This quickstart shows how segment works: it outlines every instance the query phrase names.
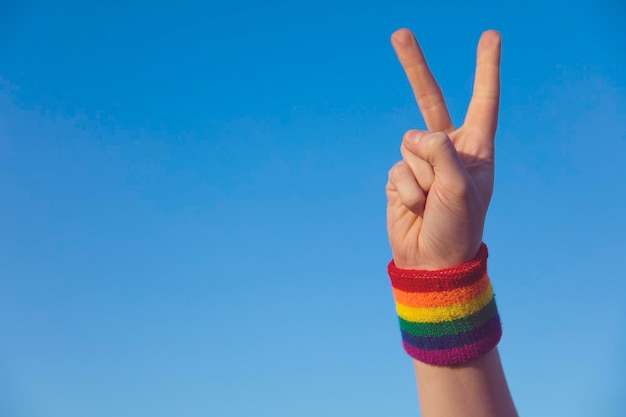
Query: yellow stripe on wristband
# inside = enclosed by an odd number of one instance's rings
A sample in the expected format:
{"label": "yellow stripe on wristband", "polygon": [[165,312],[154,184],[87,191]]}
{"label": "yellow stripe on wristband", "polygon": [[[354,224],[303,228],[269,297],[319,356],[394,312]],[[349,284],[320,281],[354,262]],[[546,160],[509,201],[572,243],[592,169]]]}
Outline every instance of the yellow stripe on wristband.
{"label": "yellow stripe on wristband", "polygon": [[454,304],[447,306],[427,308],[415,308],[396,303],[396,310],[399,316],[406,321],[426,323],[443,322],[458,319],[472,314],[480,310],[490,302],[494,295],[491,283],[485,291],[473,300],[463,303]]}

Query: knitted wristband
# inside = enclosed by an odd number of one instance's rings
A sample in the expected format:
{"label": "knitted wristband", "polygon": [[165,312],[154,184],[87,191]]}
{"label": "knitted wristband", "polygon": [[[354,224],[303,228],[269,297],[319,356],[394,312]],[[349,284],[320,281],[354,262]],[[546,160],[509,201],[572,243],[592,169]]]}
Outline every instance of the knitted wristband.
{"label": "knitted wristband", "polygon": [[488,254],[486,245],[482,244],[478,253],[474,259],[458,266],[434,271],[418,270],[404,270],[397,268],[392,260],[388,266],[405,350],[411,357],[422,362],[435,365],[454,365],[483,356],[496,346],[500,339],[502,333],[500,320],[486,266]]}

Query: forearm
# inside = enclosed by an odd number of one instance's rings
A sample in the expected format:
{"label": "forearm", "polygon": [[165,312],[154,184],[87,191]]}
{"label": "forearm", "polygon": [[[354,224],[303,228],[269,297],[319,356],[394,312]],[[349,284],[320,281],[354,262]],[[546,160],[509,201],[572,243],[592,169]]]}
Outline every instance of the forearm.
{"label": "forearm", "polygon": [[414,360],[421,406],[424,417],[514,417],[516,413],[506,381],[496,346],[502,335],[500,320],[487,269],[488,248],[484,244],[472,259],[452,267],[441,267],[453,262],[443,262],[425,270],[409,269],[399,269],[393,260],[388,267],[405,350]]}
{"label": "forearm", "polygon": [[517,415],[504,374],[497,348],[495,348],[484,356],[459,365],[447,367],[443,366],[434,366],[414,360],[420,402],[423,417],[516,417]]}

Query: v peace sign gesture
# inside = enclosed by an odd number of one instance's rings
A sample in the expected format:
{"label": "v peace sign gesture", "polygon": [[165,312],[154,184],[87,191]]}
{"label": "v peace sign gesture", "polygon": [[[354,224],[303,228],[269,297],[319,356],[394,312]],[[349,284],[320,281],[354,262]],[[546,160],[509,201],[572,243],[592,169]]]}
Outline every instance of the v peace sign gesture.
{"label": "v peace sign gesture", "polygon": [[500,67],[501,45],[500,35],[494,31],[485,31],[479,42],[473,95],[463,125],[456,129],[453,125],[443,95],[427,64],[420,47],[412,33],[404,28],[392,34],[392,44],[406,73],[429,131],[408,131],[404,136],[401,147],[403,159],[390,170],[386,189],[388,201],[387,216],[389,237],[395,263],[401,269],[438,269],[458,265],[474,257],[481,244],[485,219],[494,184],[494,140],[497,126],[500,90]]}

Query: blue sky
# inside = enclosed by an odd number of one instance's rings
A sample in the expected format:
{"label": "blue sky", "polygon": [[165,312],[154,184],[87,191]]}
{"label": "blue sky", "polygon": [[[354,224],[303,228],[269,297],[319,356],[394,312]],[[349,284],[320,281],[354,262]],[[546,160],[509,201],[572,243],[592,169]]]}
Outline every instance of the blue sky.
{"label": "blue sky", "polygon": [[390,254],[386,238],[384,188],[387,171],[398,158],[403,131],[424,126],[388,36],[399,27],[413,28],[445,93],[454,121],[461,122],[471,93],[475,47],[481,32],[494,27],[503,34],[502,96],[495,191],[484,238],[491,250],[490,269],[503,320],[504,337],[500,347],[513,396],[522,416],[624,416],[626,329],[625,286],[626,128],[626,8],[617,1],[493,2],[365,2],[320,0],[315,2],[84,2],[1,2],[0,7],[0,386],[0,415],[12,417],[309,416],[419,416],[410,359],[402,351],[386,267]]}

